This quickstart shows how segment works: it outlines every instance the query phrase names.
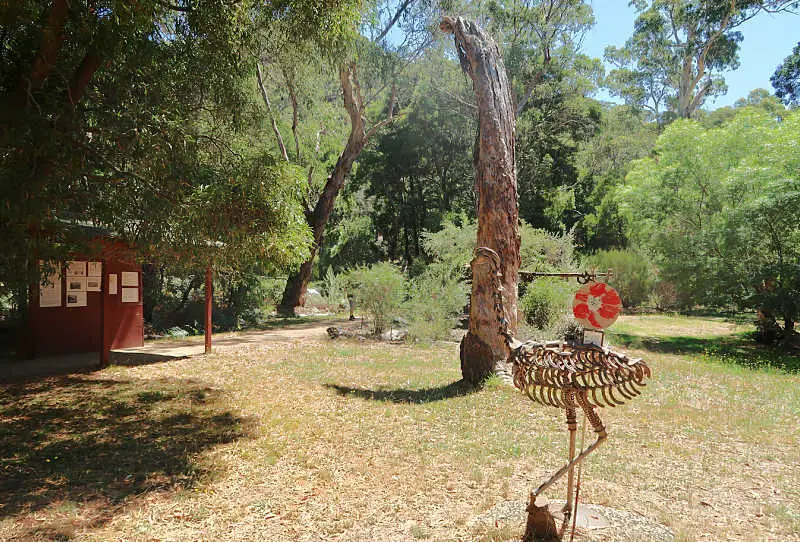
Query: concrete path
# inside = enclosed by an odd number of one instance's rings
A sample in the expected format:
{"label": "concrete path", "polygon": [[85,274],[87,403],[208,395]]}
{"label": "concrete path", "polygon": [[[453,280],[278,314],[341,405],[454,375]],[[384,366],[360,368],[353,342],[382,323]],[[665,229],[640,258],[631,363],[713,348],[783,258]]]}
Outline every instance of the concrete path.
{"label": "concrete path", "polygon": [[[352,321],[340,320],[315,321],[265,330],[223,333],[214,335],[212,341],[212,350],[221,351],[252,345],[301,340],[318,340],[327,339],[326,329],[331,326],[353,329],[359,329],[361,320]],[[97,369],[99,365],[99,352],[36,358],[32,360],[0,360],[0,383],[40,377],[48,375],[89,372]],[[193,336],[179,339],[161,339],[146,341],[144,346],[135,348],[112,350],[110,362],[115,365],[136,365],[189,357],[204,354],[204,336]]]}

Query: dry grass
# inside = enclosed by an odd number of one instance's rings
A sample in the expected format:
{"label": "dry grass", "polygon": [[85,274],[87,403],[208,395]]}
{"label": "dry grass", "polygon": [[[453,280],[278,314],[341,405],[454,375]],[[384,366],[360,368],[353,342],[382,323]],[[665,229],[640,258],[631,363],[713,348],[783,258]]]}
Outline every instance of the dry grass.
{"label": "dry grass", "polygon": [[[457,344],[413,347],[342,341],[264,345],[204,357],[136,367],[113,367],[100,373],[15,386],[0,393],[0,469],[0,539],[352,541],[517,540],[523,528],[475,528],[468,521],[501,501],[521,499],[564,460],[566,433],[559,411],[535,405],[513,390],[494,383],[475,393],[459,385]],[[750,369],[705,347],[695,352],[668,340],[687,332],[707,346],[740,329],[714,319],[651,320],[657,317],[626,317],[614,341],[649,349],[636,352],[651,361],[655,378],[639,399],[624,407],[602,411],[612,436],[584,466],[583,500],[637,512],[669,525],[680,540],[800,540],[800,423],[800,378],[795,373],[766,368]],[[562,483],[549,492],[553,499],[563,498]]]}

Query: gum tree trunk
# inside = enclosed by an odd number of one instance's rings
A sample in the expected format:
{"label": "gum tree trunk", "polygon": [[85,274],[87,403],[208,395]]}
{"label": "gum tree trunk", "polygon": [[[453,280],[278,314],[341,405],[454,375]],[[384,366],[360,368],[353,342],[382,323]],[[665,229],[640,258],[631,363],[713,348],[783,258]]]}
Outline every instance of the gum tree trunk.
{"label": "gum tree trunk", "polygon": [[310,257],[300,267],[298,271],[289,276],[281,301],[277,307],[279,315],[294,316],[296,307],[304,305],[307,288],[312,273],[313,263],[323,239],[326,226],[333,211],[336,199],[352,169],[353,165],[368,142],[378,130],[394,121],[393,111],[395,103],[394,91],[389,103],[387,118],[370,127],[366,124],[365,106],[357,76],[355,63],[340,69],[340,77],[344,106],[350,119],[350,132],[347,143],[325,185],[313,209],[306,209],[306,220],[313,233],[313,241]]}
{"label": "gum tree trunk", "polygon": [[[477,245],[491,248],[500,255],[505,315],[511,332],[517,332],[517,285],[520,262],[519,249],[517,184],[515,166],[515,110],[510,86],[500,51],[495,41],[473,22],[458,18],[445,17],[440,24],[440,30],[454,35],[455,46],[463,69],[472,79],[479,115],[479,132],[474,153],[475,179],[478,224]],[[506,363],[508,351],[502,336],[493,298],[493,290],[487,262],[477,258],[471,263],[473,276],[470,308],[469,329],[461,344],[461,365],[463,378],[474,385],[494,373],[511,379]]]}

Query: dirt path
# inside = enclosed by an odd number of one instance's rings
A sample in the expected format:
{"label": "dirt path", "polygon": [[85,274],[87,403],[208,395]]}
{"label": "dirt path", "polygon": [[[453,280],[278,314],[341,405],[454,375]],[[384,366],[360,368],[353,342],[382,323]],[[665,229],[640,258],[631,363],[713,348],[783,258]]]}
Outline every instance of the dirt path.
{"label": "dirt path", "polygon": [[[345,319],[312,321],[264,330],[256,330],[215,334],[212,340],[213,351],[221,351],[277,342],[308,341],[327,340],[326,328],[333,326],[357,330],[362,324],[361,320],[351,321]],[[99,352],[89,352],[58,356],[44,357],[24,361],[10,360],[0,364],[0,382],[10,382],[52,375],[89,372],[97,370],[99,362]],[[144,347],[116,350],[111,352],[111,363],[117,365],[138,365],[189,357],[204,354],[204,335],[173,339],[161,339],[145,341]]]}

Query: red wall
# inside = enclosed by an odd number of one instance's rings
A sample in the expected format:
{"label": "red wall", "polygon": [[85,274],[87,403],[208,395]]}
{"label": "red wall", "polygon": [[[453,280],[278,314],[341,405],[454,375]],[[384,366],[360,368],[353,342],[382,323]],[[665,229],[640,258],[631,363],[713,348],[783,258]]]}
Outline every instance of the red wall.
{"label": "red wall", "polygon": [[[102,257],[74,257],[75,261],[103,261],[101,292],[87,292],[87,307],[66,307],[66,278],[62,272],[61,307],[39,307],[38,295],[34,296],[30,309],[30,334],[35,355],[40,356],[79,352],[99,352],[103,344],[103,333],[113,349],[142,346],[144,332],[141,281],[141,267],[135,263],[122,243],[105,242]],[[139,273],[139,301],[135,303],[121,303],[121,271],[135,271]],[[108,294],[108,274],[117,274],[117,295]]]}

